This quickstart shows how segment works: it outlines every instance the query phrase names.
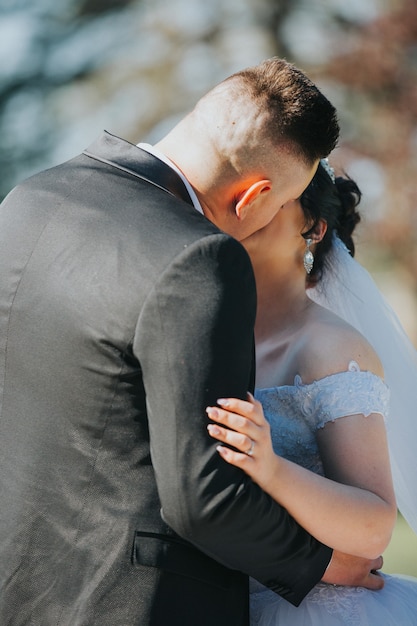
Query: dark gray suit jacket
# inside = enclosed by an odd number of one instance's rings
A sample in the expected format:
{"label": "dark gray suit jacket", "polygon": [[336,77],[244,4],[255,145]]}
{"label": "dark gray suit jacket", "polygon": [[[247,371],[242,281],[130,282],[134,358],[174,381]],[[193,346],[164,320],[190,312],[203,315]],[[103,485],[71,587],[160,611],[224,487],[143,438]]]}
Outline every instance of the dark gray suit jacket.
{"label": "dark gray suit jacket", "polygon": [[91,148],[73,160],[35,176],[13,190],[0,208],[0,625],[5,626],[165,626],[244,625],[248,621],[247,574],[254,576],[296,605],[322,575],[332,553],[301,530],[288,515],[241,472],[222,461],[206,431],[205,407],[221,396],[244,396],[253,381],[253,329],[255,310],[255,287],[250,261],[240,244],[220,231],[194,209],[183,182],[170,167],[133,145],[106,133]]}

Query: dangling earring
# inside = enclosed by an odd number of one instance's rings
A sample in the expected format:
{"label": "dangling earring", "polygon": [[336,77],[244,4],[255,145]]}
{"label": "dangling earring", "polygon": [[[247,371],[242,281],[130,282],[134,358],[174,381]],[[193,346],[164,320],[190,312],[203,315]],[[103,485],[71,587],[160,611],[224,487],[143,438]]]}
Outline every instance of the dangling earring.
{"label": "dangling earring", "polygon": [[311,271],[313,267],[314,261],[314,256],[310,249],[309,248],[313,241],[311,238],[305,239],[306,243],[306,249],[303,257],[303,261],[305,269],[308,275]]}

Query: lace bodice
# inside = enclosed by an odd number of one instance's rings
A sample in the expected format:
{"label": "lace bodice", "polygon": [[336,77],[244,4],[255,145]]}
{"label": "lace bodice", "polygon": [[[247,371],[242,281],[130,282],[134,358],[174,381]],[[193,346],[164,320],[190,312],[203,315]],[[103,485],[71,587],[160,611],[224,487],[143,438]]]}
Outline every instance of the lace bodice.
{"label": "lace bodice", "polygon": [[388,418],[389,390],[383,381],[371,372],[360,371],[356,362],[351,361],[346,371],[332,375],[309,384],[303,384],[300,377],[296,376],[293,386],[275,387],[257,390],[255,395],[262,403],[265,415],[271,425],[271,433],[275,452],[280,455],[319,474],[324,474],[316,441],[316,431],[325,426],[326,423],[349,415],[360,414],[367,416],[373,413],[379,413]]}

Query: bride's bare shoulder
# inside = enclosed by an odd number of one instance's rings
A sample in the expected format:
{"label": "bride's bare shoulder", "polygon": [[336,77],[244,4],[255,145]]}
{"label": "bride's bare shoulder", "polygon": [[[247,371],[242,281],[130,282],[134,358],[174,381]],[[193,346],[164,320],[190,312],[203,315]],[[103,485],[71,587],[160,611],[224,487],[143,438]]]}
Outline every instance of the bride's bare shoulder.
{"label": "bride's bare shoulder", "polygon": [[300,347],[302,356],[300,360],[302,372],[300,372],[301,377],[304,382],[309,382],[320,379],[335,373],[346,371],[351,361],[356,361],[362,371],[370,371],[383,378],[383,369],[379,358],[374,349],[361,333],[335,314],[318,305],[314,305],[303,335]]}

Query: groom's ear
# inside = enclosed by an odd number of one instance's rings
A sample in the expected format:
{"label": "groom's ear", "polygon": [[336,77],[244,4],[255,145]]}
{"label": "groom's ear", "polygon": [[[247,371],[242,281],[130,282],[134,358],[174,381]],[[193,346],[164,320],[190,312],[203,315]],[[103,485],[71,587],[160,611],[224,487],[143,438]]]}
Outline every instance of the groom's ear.
{"label": "groom's ear", "polygon": [[271,190],[272,185],[271,181],[267,179],[263,179],[252,184],[239,194],[235,206],[235,212],[239,220],[245,219],[248,208],[256,202],[262,194],[266,193]]}

